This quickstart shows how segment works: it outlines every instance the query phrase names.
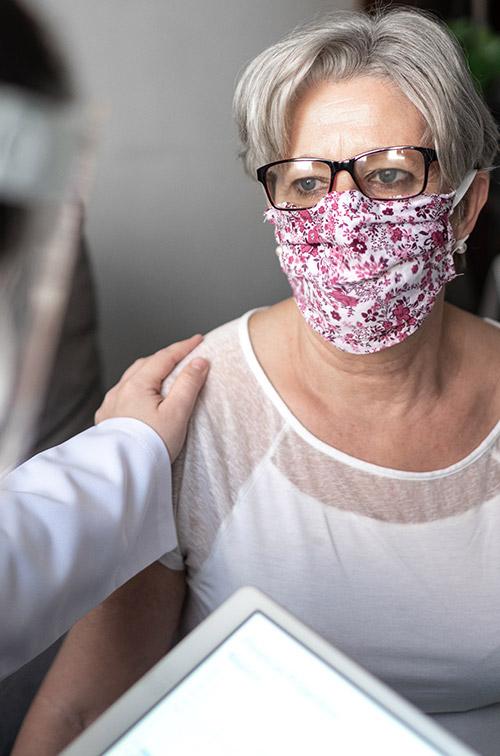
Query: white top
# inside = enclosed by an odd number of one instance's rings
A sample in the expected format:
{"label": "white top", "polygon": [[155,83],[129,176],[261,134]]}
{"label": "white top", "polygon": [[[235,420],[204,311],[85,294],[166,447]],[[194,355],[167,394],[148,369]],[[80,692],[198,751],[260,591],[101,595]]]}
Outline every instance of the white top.
{"label": "white top", "polygon": [[176,544],[175,528],[170,503],[171,475],[167,450],[159,436],[143,422],[129,418],[106,420],[61,445],[37,455],[3,478],[0,486],[0,679],[9,674],[53,642],[77,620],[114,590]]}
{"label": "white top", "polygon": [[189,591],[184,612],[183,631],[191,629],[240,586],[254,584],[319,633],[425,711],[438,714],[440,721],[484,753],[497,753],[500,736],[500,652],[500,422],[471,455],[447,468],[429,472],[399,471],[360,461],[327,445],[308,431],[291,413],[265,375],[254,354],[248,333],[249,314],[210,333],[196,351],[212,362],[209,377],[192,419],[185,449],[174,466],[174,504],[180,548],[161,560],[172,569],[186,569]]}

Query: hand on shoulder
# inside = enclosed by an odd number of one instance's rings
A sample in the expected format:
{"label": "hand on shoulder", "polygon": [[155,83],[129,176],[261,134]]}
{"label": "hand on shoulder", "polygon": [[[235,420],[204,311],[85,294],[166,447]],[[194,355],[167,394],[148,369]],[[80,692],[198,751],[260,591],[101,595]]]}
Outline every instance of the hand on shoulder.
{"label": "hand on shoulder", "polygon": [[164,380],[174,369],[176,365],[201,343],[203,337],[198,334],[188,339],[175,343],[147,357],[136,360],[125,372],[117,384],[108,391],[101,406],[96,413],[95,420],[97,424],[107,419],[119,417],[131,417],[142,421],[155,430],[165,443],[172,463],[176,459],[184,443],[188,423],[198,396],[205,382],[209,368],[208,360],[198,357],[187,364],[176,377],[166,396],[162,395],[161,389]]}

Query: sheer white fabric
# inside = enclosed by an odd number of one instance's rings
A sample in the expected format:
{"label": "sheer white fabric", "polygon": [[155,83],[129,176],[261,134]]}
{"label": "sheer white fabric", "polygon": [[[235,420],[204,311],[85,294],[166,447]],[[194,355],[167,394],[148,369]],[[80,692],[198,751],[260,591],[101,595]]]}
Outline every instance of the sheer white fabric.
{"label": "sheer white fabric", "polygon": [[449,468],[423,473],[400,472],[361,461],[332,448],[313,436],[290,412],[267,379],[254,354],[248,334],[248,314],[210,333],[198,351],[211,359],[211,373],[192,420],[185,450],[174,466],[174,503],[179,547],[161,560],[169,568],[186,570],[189,589],[183,620],[183,633],[191,629],[241,585],[256,585],[357,661],[430,714],[447,713],[446,724],[485,753],[496,753],[500,737],[500,706],[484,710],[500,701],[500,422],[474,452]]}

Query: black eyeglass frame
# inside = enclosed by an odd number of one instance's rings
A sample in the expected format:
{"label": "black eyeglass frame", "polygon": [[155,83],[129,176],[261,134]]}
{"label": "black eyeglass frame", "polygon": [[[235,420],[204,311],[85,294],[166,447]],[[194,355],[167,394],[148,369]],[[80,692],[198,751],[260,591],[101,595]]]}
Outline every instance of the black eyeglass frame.
{"label": "black eyeglass frame", "polygon": [[[295,212],[305,208],[286,208],[275,205],[268,191],[266,177],[268,170],[273,167],[284,163],[315,162],[326,164],[330,169],[331,178],[327,194],[331,192],[336,175],[341,171],[347,171],[360,191],[366,196],[358,183],[354,174],[354,167],[357,160],[370,155],[391,150],[412,149],[422,154],[424,158],[424,178],[423,185],[420,191],[403,199],[409,199],[420,195],[425,191],[427,184],[430,164],[438,160],[436,151],[432,148],[408,145],[383,147],[361,153],[347,160],[341,161],[333,161],[326,159],[309,157],[297,158],[291,158],[274,161],[257,169],[257,179],[263,186],[267,197],[272,206],[279,210]],[[396,201],[401,198],[396,197],[390,198],[367,197],[376,201]]]}

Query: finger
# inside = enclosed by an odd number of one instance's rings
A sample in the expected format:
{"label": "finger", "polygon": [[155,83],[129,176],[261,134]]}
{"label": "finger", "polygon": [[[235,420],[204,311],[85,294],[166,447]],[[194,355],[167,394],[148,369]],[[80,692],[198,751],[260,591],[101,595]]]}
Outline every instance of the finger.
{"label": "finger", "polygon": [[170,374],[177,364],[189,354],[194,348],[200,344],[203,339],[203,335],[197,334],[187,339],[173,344],[165,348],[160,350],[146,359],[137,374],[139,374],[142,379],[158,388],[166,377]]}
{"label": "finger", "polygon": [[[175,355],[177,347],[181,347],[178,351],[181,356],[173,363],[173,367],[196,346],[201,342],[203,338],[200,334],[197,334],[181,342],[177,342],[147,357],[142,357],[135,360],[124,372],[116,385],[131,378],[144,367],[146,362],[157,355],[168,352]],[[186,344],[188,348],[184,348]],[[171,372],[172,367],[168,372]],[[193,342],[192,346],[190,342]]]}
{"label": "finger", "polygon": [[209,364],[206,359],[196,358],[187,365],[179,374],[170,388],[167,396],[163,401],[160,406],[162,413],[166,412],[175,414],[176,418],[180,421],[187,423],[191,415],[199,393],[205,383],[209,369]]}
{"label": "finger", "polygon": [[119,383],[130,378],[141,369],[145,362],[146,358],[142,357],[137,359],[125,370],[120,379]]}

